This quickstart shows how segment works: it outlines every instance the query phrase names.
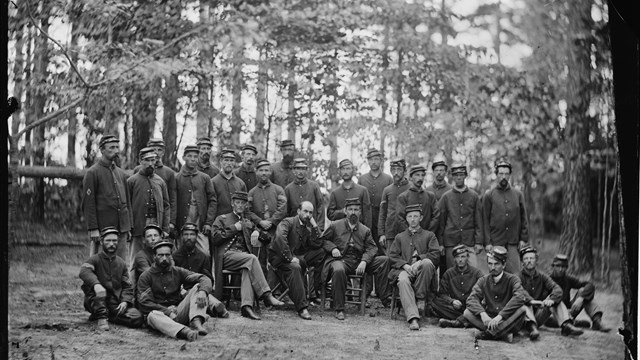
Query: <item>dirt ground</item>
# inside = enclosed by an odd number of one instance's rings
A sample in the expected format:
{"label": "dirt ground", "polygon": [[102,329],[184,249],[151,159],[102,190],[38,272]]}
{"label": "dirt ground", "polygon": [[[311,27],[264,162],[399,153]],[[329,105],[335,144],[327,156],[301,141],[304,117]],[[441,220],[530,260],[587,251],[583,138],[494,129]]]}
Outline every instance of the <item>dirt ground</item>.
{"label": "dirt ground", "polygon": [[[420,331],[410,332],[401,313],[395,320],[390,318],[389,309],[379,308],[379,301],[373,298],[365,316],[360,316],[354,306],[348,307],[346,321],[337,321],[330,310],[323,312],[317,308],[309,309],[314,320],[306,321],[298,318],[290,305],[283,310],[270,310],[262,308],[262,321],[249,320],[240,316],[237,307],[232,307],[231,317],[227,319],[210,318],[206,325],[211,333],[191,343],[166,337],[147,328],[133,330],[112,324],[109,332],[97,333],[95,323],[88,322],[88,313],[84,311],[78,275],[79,267],[88,252],[87,247],[77,246],[70,247],[62,246],[49,247],[20,245],[10,248],[9,295],[10,359],[184,359],[250,359],[263,358],[286,359],[405,359],[409,358],[428,359],[624,359],[624,345],[615,330],[605,333],[586,330],[584,335],[577,337],[561,337],[559,329],[541,328],[541,340],[532,343],[527,337],[518,336],[512,344],[494,341],[474,341],[474,329],[442,329],[434,325],[435,319],[422,319]],[[622,325],[622,298],[618,278],[617,283],[604,289],[599,285],[596,299],[604,310],[604,323],[613,330]],[[67,241],[76,243],[82,240],[82,234],[74,234]]]}

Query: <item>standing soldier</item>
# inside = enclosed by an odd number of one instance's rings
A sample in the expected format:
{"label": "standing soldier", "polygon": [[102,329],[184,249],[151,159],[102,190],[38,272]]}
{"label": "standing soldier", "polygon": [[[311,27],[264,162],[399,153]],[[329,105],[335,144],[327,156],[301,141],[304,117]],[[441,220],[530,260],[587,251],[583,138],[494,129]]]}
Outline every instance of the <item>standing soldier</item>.
{"label": "standing soldier", "polygon": [[257,185],[258,181],[255,167],[255,161],[257,153],[257,149],[254,145],[250,144],[246,144],[242,146],[241,152],[242,162],[239,168],[234,170],[234,174],[245,183],[247,190],[251,190]]}
{"label": "standing soldier", "polygon": [[[440,213],[435,195],[431,192],[424,189],[422,187],[426,173],[426,168],[420,165],[416,165],[411,167],[409,175],[411,184],[407,190],[399,195],[397,201],[397,211],[398,233],[404,231],[408,226],[406,219],[406,213],[405,209],[408,205],[421,204],[423,217],[420,223],[421,227],[434,233],[438,232],[440,217]],[[441,245],[440,250],[443,255],[444,249]]]}
{"label": "standing soldier", "polygon": [[214,213],[218,216],[232,211],[231,200],[232,195],[237,191],[247,192],[246,184],[233,173],[236,156],[235,151],[231,149],[223,149],[221,156],[221,172],[212,179],[213,186],[216,196],[217,202]]}
{"label": "standing soldier", "polygon": [[295,143],[291,140],[287,139],[280,142],[280,151],[282,155],[282,160],[273,164],[272,165],[272,170],[271,181],[276,184],[284,188],[294,180],[293,170],[292,169],[295,150]]}
{"label": "standing soldier", "polygon": [[[155,167],[155,172],[159,177],[163,179],[167,187],[171,213],[175,213],[176,209],[176,182],[175,178],[176,174],[172,167],[164,165],[162,160],[165,153],[165,144],[162,138],[153,138],[148,141],[147,146],[153,148],[157,155]],[[172,223],[169,223],[169,233],[175,237],[175,230]]]}
{"label": "standing soldier", "polygon": [[[176,212],[171,214],[171,221],[176,229],[181,229],[185,223],[193,223],[198,225],[198,230],[208,236],[211,231],[211,227],[215,218],[216,198],[210,176],[197,170],[197,164],[199,151],[197,146],[193,145],[189,145],[185,147],[183,154],[184,164],[181,169],[176,175],[176,188],[177,195],[176,200],[177,208]],[[198,244],[205,253],[209,252],[208,240],[199,238]]]}
{"label": "standing soldier", "polygon": [[313,216],[321,232],[324,230],[325,217],[324,210],[324,198],[318,183],[307,178],[307,172],[308,166],[305,158],[298,158],[294,160],[293,171],[295,177],[293,181],[284,188],[287,201],[288,216],[295,216],[300,205],[304,201],[309,201],[313,206],[314,212]]}
{"label": "standing soldier", "polygon": [[119,141],[114,135],[104,135],[99,142],[99,147],[102,155],[98,162],[89,168],[83,180],[83,208],[90,239],[90,257],[98,252],[98,247],[100,239],[100,228],[113,227],[119,231],[119,240],[117,246],[116,254],[123,259],[129,259],[128,243],[130,239],[132,223],[131,212],[131,203],[126,182],[128,176],[123,170],[116,166],[116,162],[119,157]]}
{"label": "standing soldier", "polygon": [[346,199],[357,198],[361,206],[361,210],[359,219],[367,228],[371,228],[371,205],[367,189],[363,186],[353,182],[354,169],[353,164],[350,160],[344,159],[339,164],[340,175],[343,180],[341,184],[331,191],[327,213],[329,220],[335,221],[346,217]]}
{"label": "standing soldier", "polygon": [[452,189],[452,187],[445,179],[446,173],[447,175],[448,165],[443,161],[437,161],[432,164],[432,168],[434,175],[434,181],[431,185],[426,188],[427,191],[431,191],[436,196],[436,200],[439,201],[442,196],[448,191]]}
{"label": "standing soldier", "polygon": [[397,208],[397,197],[409,188],[409,182],[405,176],[406,168],[406,163],[404,159],[396,159],[390,163],[391,171],[393,178],[393,183],[384,189],[381,197],[380,210],[378,222],[379,245],[385,247],[387,254],[391,246],[398,231]]}
{"label": "standing soldier", "polygon": [[134,259],[136,255],[142,248],[145,227],[150,224],[157,224],[167,237],[169,231],[170,213],[170,206],[167,187],[165,183],[159,176],[154,173],[156,159],[157,155],[153,149],[148,147],[140,150],[139,153],[140,168],[138,172],[128,178],[127,182],[129,194],[132,204],[133,223],[132,240],[130,244],[128,263],[129,269],[133,272]]}
{"label": "standing soldier", "polygon": [[[255,224],[256,228],[260,229],[268,233],[271,240],[275,233],[279,222],[286,217],[286,198],[283,188],[270,182],[271,169],[271,165],[269,161],[265,160],[260,160],[256,166],[259,183],[248,192],[248,218]],[[264,274],[268,275],[267,266],[267,262],[268,254],[266,249],[261,249],[265,244],[258,241],[251,252],[258,257]]]}
{"label": "standing soldier", "polygon": [[198,161],[197,166],[198,170],[206,174],[211,178],[214,178],[220,171],[214,164],[211,160],[212,148],[213,144],[209,137],[203,137],[198,139],[196,145],[198,148]]}
{"label": "standing soldier", "polygon": [[467,171],[466,166],[453,166],[451,172],[455,186],[441,197],[439,202],[440,218],[441,219],[438,234],[438,238],[445,248],[446,260],[446,270],[454,266],[454,260],[453,249],[457,246],[462,244],[467,247],[470,266],[478,267],[477,254],[483,250],[483,244],[481,226],[482,222],[481,203],[479,200],[479,195],[473,190],[468,188],[465,184],[465,180],[467,176]]}
{"label": "standing soldier", "polygon": [[501,160],[494,165],[498,183],[493,187],[485,192],[483,199],[483,223],[484,241],[486,245],[486,253],[490,252],[492,247],[497,245],[505,247],[508,252],[507,260],[504,271],[511,273],[517,273],[520,269],[520,262],[519,249],[528,245],[529,238],[528,229],[528,218],[523,194],[519,190],[512,188],[509,182],[513,168],[509,162]]}
{"label": "standing soldier", "polygon": [[379,150],[375,149],[369,149],[367,153],[367,161],[371,171],[363,175],[358,178],[358,184],[364,186],[368,191],[371,204],[371,229],[372,235],[378,247],[378,255],[385,255],[385,249],[384,245],[379,243],[379,238],[380,234],[378,232],[379,225],[378,223],[383,190],[386,187],[393,184],[393,178],[389,175],[382,172],[383,156]]}

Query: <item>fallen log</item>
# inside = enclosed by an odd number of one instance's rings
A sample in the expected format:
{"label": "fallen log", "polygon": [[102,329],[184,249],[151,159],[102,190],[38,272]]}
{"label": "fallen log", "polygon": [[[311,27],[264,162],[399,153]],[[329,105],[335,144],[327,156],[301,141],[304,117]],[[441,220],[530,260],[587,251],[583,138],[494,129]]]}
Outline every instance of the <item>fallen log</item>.
{"label": "fallen log", "polygon": [[[18,166],[16,168],[18,176],[33,178],[56,178],[72,180],[82,180],[86,173],[87,169],[79,169],[74,167],[32,166]],[[123,170],[129,175],[133,174],[133,170]]]}

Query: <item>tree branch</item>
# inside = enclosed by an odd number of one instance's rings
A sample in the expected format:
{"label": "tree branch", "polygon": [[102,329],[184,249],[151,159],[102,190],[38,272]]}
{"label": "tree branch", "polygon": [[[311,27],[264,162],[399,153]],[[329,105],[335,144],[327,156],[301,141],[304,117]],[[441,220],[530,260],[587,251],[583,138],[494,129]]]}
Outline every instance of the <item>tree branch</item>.
{"label": "tree branch", "polygon": [[93,87],[91,84],[87,83],[83,76],[80,73],[77,67],[68,54],[66,50],[59,42],[54,39],[38,25],[36,20],[32,15],[31,10],[29,4],[30,0],[24,0],[26,5],[28,15],[31,21],[36,28],[51,41],[55,44],[61,49],[63,54],[68,60],[71,66],[74,71],[78,76],[85,86],[90,88]]}
{"label": "tree branch", "polygon": [[70,109],[74,107],[78,104],[83,100],[84,100],[85,96],[81,96],[81,97],[77,99],[65,106],[59,109],[55,112],[48,115],[40,119],[39,119],[28,125],[14,136],[17,141],[22,135],[28,131],[49,121],[54,119],[63,114]]}

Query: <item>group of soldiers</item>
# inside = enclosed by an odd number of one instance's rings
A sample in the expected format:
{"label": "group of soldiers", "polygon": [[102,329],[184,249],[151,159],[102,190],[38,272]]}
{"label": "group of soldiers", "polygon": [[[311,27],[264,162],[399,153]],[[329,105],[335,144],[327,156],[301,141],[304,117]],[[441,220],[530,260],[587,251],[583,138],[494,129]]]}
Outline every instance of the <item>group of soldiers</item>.
{"label": "group of soldiers", "polygon": [[[236,166],[236,150],[222,149],[218,168],[212,161],[212,141],[205,137],[184,148],[182,168],[176,172],[161,162],[165,151],[163,139],[150,139],[146,147],[139,151],[139,164],[130,176],[116,165],[119,152],[119,139],[105,134],[98,143],[102,157],[87,171],[83,183],[83,207],[90,239],[90,257],[80,268],[85,307],[101,330],[109,330],[108,321],[133,327],[148,326],[169,336],[192,341],[208,332],[205,326],[208,316],[227,318],[229,313],[221,301],[228,272],[239,273],[241,316],[260,321],[254,307],[258,300],[277,308],[284,304],[271,293],[280,284],[284,285],[299,317],[310,321],[309,307],[324,305],[320,295],[329,283],[335,318],[343,321],[349,276],[367,274],[383,307],[392,303],[392,288],[397,286],[399,298],[410,329],[418,331],[420,316],[439,317],[440,327],[477,327],[482,339],[513,339],[513,333],[525,329],[533,341],[539,337],[538,326],[560,326],[564,335],[580,335],[579,324],[603,331],[602,313],[593,301],[594,286],[566,274],[569,261],[560,253],[554,259],[551,277],[537,270],[538,251],[528,244],[527,219],[523,194],[510,186],[511,165],[503,160],[494,164],[498,182],[481,196],[465,185],[468,170],[462,165],[449,167],[443,160],[433,163],[434,184],[423,187],[427,169],[421,165],[408,166],[403,158],[390,161],[391,175],[382,172],[383,153],[373,148],[366,153],[370,171],[354,181],[355,169],[350,159],[339,162],[341,184],[331,191],[326,205],[318,183],[308,178],[306,158],[294,158],[295,145],[290,139],[280,142],[281,161],[273,163],[258,158],[257,148],[249,143],[242,146],[240,166]],[[485,275],[478,269],[478,254],[485,252],[489,274]],[[576,324],[574,319],[584,308],[592,323]],[[445,180],[448,173],[453,180],[453,186]],[[572,299],[570,289],[579,289]]]}

